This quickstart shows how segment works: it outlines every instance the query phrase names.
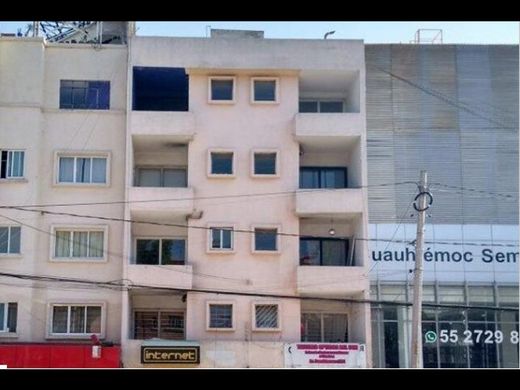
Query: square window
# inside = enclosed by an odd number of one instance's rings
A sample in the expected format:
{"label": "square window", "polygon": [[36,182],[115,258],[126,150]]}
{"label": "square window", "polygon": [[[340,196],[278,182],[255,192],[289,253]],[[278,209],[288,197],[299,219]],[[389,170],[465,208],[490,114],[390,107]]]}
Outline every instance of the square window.
{"label": "square window", "polygon": [[210,101],[223,101],[232,102],[234,99],[234,79],[230,78],[210,78],[210,90],[211,96]]}
{"label": "square window", "polygon": [[318,102],[316,101],[300,101],[299,104],[299,112],[302,113],[317,113],[318,111]]}
{"label": "square window", "polygon": [[255,328],[259,330],[268,330],[279,329],[278,306],[277,304],[255,304]]}
{"label": "square window", "polygon": [[233,227],[214,227],[210,229],[211,235],[211,250],[233,250]]}
{"label": "square window", "polygon": [[209,329],[233,329],[233,304],[209,304]]}
{"label": "square window", "polygon": [[277,244],[277,228],[255,228],[255,251],[278,251]]}
{"label": "square window", "polygon": [[162,249],[161,264],[168,265],[175,265],[184,264],[185,260],[185,240],[179,239],[162,239]]}
{"label": "square window", "polygon": [[216,175],[233,175],[233,152],[211,152],[211,174]]}
{"label": "square window", "polygon": [[160,239],[137,239],[136,242],[136,264],[140,264],[159,265],[159,255]]}
{"label": "square window", "polygon": [[21,227],[17,226],[0,226],[0,254],[19,254],[20,252],[21,231]]}
{"label": "square window", "polygon": [[277,102],[277,80],[275,79],[266,80],[260,79],[253,79],[253,90],[254,102]]}
{"label": "square window", "polygon": [[254,175],[276,175],[277,173],[276,164],[277,166],[277,152],[271,153],[254,153]]}

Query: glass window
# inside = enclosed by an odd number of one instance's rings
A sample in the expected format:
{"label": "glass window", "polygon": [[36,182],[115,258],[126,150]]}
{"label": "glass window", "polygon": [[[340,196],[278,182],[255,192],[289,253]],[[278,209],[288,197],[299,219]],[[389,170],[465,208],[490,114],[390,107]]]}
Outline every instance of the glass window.
{"label": "glass window", "polygon": [[259,304],[255,306],[255,322],[256,328],[267,329],[274,329],[278,328],[278,305],[263,305]]}
{"label": "glass window", "polygon": [[184,264],[186,253],[186,241],[183,239],[136,239],[136,264],[163,265],[175,265]]}
{"label": "glass window", "polygon": [[60,80],[60,109],[109,109],[110,93],[110,81],[98,81]]}
{"label": "glass window", "polygon": [[320,104],[320,112],[325,113],[339,113],[343,112],[343,102],[341,101],[321,101]]}
{"label": "glass window", "polygon": [[318,111],[318,102],[316,101],[300,101],[299,104],[299,112],[302,113],[317,113]]}
{"label": "glass window", "polygon": [[318,266],[321,264],[321,260],[320,241],[313,239],[300,239],[300,265],[314,265]]}
{"label": "glass window", "polygon": [[139,172],[139,186],[144,187],[161,187],[161,169],[155,169],[147,168],[149,169],[142,168],[138,170]]}
{"label": "glass window", "polygon": [[89,158],[76,158],[76,182],[81,183],[90,183],[91,181],[90,175],[91,171],[91,159]]}
{"label": "glass window", "polygon": [[254,153],[254,175],[276,175],[276,161],[277,153]]}
{"label": "glass window", "polygon": [[184,264],[185,256],[185,240],[177,239],[161,239],[162,249],[161,264],[167,265],[170,264]]}
{"label": "glass window", "polygon": [[17,226],[0,226],[0,254],[20,254],[21,227]]}
{"label": "glass window", "polygon": [[333,266],[346,266],[348,257],[348,240],[342,239],[334,239],[304,238],[300,238],[300,265],[310,265]]}
{"label": "glass window", "polygon": [[322,266],[342,266],[346,265],[347,255],[347,245],[348,241],[344,240],[322,240]]}
{"label": "glass window", "polygon": [[97,306],[88,306],[87,309],[86,328],[86,332],[89,333],[101,333],[101,307]]}
{"label": "glass window", "polygon": [[138,239],[136,242],[137,251],[136,249],[136,264],[159,264],[159,253],[160,239]]}
{"label": "glass window", "polygon": [[276,80],[254,80],[254,101],[265,101],[272,102],[276,101]]}
{"label": "glass window", "polygon": [[0,332],[5,331],[6,331],[7,325],[7,305],[4,303],[0,303]]}
{"label": "glass window", "polygon": [[52,329],[52,333],[68,333],[68,306],[54,306],[53,309]]}
{"label": "glass window", "polygon": [[255,228],[255,251],[277,251],[277,229],[269,229]]}
{"label": "glass window", "polygon": [[85,315],[86,307],[82,306],[70,306],[70,326],[69,333],[86,333],[85,326]]}
{"label": "glass window", "polygon": [[184,188],[187,187],[186,169],[182,168],[176,169],[163,169],[163,183],[164,187],[180,187]]}
{"label": "glass window", "polygon": [[232,241],[233,227],[223,227],[221,228],[211,228],[211,249],[233,249],[232,245]]}
{"label": "glass window", "polygon": [[3,150],[2,149],[1,153],[1,160],[0,179],[11,179],[22,178],[24,175],[24,161],[25,151]]}
{"label": "glass window", "polygon": [[53,305],[52,327],[52,333],[63,334],[101,334],[101,306],[89,305]]}
{"label": "glass window", "polygon": [[300,167],[300,188],[346,188],[347,186],[346,168],[338,167]]}
{"label": "glass window", "polygon": [[61,157],[59,160],[59,182],[74,182],[74,158],[70,157]]}
{"label": "glass window", "polygon": [[500,306],[510,306],[519,307],[519,291],[518,287],[511,286],[506,286],[502,287],[498,287],[498,298]]}
{"label": "glass window", "polygon": [[302,341],[327,342],[348,342],[348,323],[346,314],[326,313],[302,313],[302,328],[301,332],[302,336]]}
{"label": "glass window", "polygon": [[209,323],[209,328],[233,328],[232,315],[232,304],[210,304],[209,307],[210,314]]}
{"label": "glass window", "polygon": [[213,152],[211,154],[211,174],[233,174],[233,153]]}
{"label": "glass window", "polygon": [[158,311],[136,311],[134,314],[134,339],[146,339],[157,338],[175,340],[184,340],[184,312]]}
{"label": "glass window", "polygon": [[93,158],[92,161],[92,182],[95,183],[106,183],[106,158]]}
{"label": "glass window", "polygon": [[82,231],[56,230],[55,235],[55,249],[54,253],[56,258],[104,258],[104,232],[100,231]]}
{"label": "glass window", "polygon": [[59,164],[58,183],[106,183],[106,173],[107,163],[106,158],[78,157],[59,157]]}
{"label": "glass window", "polygon": [[233,101],[233,79],[211,79],[211,100],[220,101]]}

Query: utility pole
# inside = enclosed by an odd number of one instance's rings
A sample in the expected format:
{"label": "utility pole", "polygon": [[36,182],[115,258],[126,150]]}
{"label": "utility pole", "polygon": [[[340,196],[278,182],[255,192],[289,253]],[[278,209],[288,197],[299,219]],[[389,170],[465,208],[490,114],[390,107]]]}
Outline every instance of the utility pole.
{"label": "utility pole", "polygon": [[[431,195],[428,191],[427,184],[427,172],[422,170],[420,174],[419,194],[415,198],[414,207],[418,214],[417,230],[415,246],[415,263],[413,293],[412,322],[411,362],[411,368],[422,368],[423,364],[422,349],[422,298],[423,292],[422,288],[423,278],[423,253],[425,226],[426,211],[429,207],[433,200]],[[427,205],[427,197],[429,197],[429,201]],[[419,206],[415,205],[418,200]]]}

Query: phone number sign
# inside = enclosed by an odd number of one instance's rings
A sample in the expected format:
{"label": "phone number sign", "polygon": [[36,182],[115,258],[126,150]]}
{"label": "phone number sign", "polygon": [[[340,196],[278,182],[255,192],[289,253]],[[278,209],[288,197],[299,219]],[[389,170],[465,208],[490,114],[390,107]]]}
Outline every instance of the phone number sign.
{"label": "phone number sign", "polygon": [[433,331],[427,331],[424,336],[424,342],[428,344],[435,343],[438,339],[440,343],[451,343],[455,344],[459,343],[468,344],[480,343],[489,344],[500,344],[505,341],[509,341],[512,344],[519,344],[519,332],[515,330],[508,333],[505,333],[499,330],[494,331],[488,330],[465,330],[460,334],[456,329],[448,330],[444,329],[440,330],[439,335]]}

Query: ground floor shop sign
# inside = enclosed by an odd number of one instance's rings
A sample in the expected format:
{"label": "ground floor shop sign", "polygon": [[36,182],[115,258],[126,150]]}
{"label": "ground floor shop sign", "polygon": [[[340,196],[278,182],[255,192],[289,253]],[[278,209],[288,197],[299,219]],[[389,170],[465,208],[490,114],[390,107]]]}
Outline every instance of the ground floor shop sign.
{"label": "ground floor shop sign", "polygon": [[285,367],[299,368],[308,367],[315,367],[362,368],[366,367],[366,356],[365,345],[361,344],[347,343],[320,343],[306,342],[304,343],[293,343],[284,345],[284,355]]}
{"label": "ground floor shop sign", "polygon": [[184,346],[141,346],[141,363],[146,364],[200,364],[200,346],[194,346],[190,347]]}

